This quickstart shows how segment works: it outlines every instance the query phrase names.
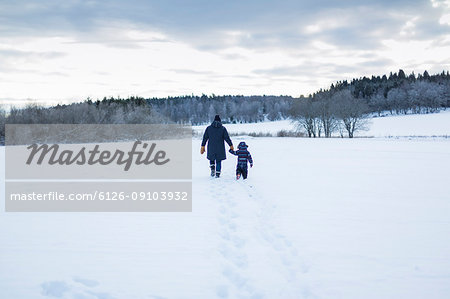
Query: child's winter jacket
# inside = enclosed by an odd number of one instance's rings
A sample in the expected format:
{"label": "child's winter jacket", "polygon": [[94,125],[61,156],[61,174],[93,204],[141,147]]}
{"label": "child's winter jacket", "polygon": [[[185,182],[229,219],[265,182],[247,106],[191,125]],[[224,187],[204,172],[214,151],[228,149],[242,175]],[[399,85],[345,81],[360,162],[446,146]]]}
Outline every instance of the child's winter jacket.
{"label": "child's winter jacket", "polygon": [[238,156],[238,167],[246,169],[247,167],[247,163],[250,163],[251,166],[253,166],[253,162],[252,157],[250,153],[247,149],[248,147],[245,142],[240,142],[238,146],[238,150],[234,151],[230,149],[229,152],[234,155]]}

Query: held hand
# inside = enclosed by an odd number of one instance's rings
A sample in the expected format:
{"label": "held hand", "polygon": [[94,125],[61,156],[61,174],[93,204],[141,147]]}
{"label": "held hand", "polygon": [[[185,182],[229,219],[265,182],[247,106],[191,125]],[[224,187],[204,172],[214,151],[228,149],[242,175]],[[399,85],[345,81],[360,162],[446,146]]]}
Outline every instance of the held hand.
{"label": "held hand", "polygon": [[234,151],[234,148],[232,144],[230,147],[230,150]]}
{"label": "held hand", "polygon": [[251,169],[253,166],[253,164],[250,164]]}
{"label": "held hand", "polygon": [[205,146],[202,146],[200,152],[202,154],[204,154],[205,150]]}

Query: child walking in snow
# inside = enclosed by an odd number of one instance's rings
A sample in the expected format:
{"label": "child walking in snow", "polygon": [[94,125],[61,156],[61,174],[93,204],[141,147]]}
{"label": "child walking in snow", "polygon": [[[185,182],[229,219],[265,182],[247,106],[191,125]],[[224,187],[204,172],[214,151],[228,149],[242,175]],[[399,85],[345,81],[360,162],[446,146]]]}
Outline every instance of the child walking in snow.
{"label": "child walking in snow", "polygon": [[238,156],[238,161],[236,169],[236,178],[237,180],[242,176],[244,180],[247,178],[248,172],[248,166],[247,162],[249,162],[251,168],[253,165],[253,161],[250,152],[247,150],[248,146],[245,142],[240,142],[238,146],[238,150],[236,151],[230,149],[229,152],[234,155]]}

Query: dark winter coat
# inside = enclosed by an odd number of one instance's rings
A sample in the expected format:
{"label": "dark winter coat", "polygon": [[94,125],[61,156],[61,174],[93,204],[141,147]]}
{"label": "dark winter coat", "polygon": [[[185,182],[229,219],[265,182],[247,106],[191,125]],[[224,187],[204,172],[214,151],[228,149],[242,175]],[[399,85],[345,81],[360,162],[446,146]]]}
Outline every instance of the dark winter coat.
{"label": "dark winter coat", "polygon": [[226,141],[229,146],[232,146],[232,142],[226,129],[220,121],[213,121],[211,125],[207,127],[204,133],[203,137],[202,146],[205,146],[208,141],[207,152],[207,160],[225,160],[226,158],[224,141]]}
{"label": "dark winter coat", "polygon": [[237,167],[243,169],[247,169],[247,163],[250,163],[251,167],[253,165],[253,161],[252,157],[250,153],[247,149],[248,147],[245,142],[240,142],[238,146],[238,150],[234,151],[230,149],[229,152],[234,155],[238,156],[238,162]]}

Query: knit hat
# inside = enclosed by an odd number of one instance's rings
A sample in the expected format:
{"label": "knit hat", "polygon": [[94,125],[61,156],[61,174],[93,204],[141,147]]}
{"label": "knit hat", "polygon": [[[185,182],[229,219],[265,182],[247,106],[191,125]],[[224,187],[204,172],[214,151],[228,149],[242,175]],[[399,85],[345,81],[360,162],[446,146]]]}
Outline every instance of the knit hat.
{"label": "knit hat", "polygon": [[248,148],[248,145],[243,141],[239,143],[238,148],[240,149],[244,149]]}
{"label": "knit hat", "polygon": [[215,115],[214,121],[218,121],[221,122],[220,116],[218,115],[219,114]]}

